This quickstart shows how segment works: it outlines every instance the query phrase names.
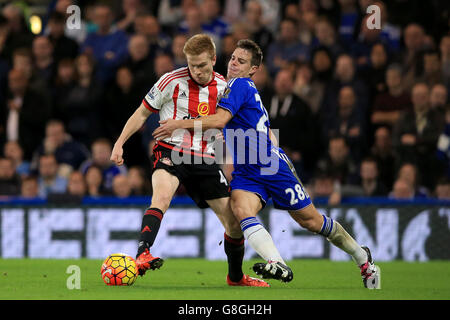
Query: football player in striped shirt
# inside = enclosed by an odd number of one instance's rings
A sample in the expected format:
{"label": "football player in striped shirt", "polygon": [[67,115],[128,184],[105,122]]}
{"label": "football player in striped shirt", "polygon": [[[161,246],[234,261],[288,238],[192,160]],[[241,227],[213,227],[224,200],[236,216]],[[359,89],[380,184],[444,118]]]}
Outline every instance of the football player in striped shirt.
{"label": "football player in striped shirt", "polygon": [[[242,271],[242,264],[244,253],[244,237],[238,222],[231,211],[229,185],[219,165],[215,162],[214,146],[215,134],[194,133],[182,130],[166,138],[158,140],[153,150],[152,164],[153,168],[152,179],[153,194],[150,207],[146,211],[142,219],[141,233],[136,260],[140,275],[145,274],[146,270],[160,268],[163,263],[162,258],[151,256],[150,249],[154,242],[164,215],[179,185],[183,184],[187,192],[200,208],[210,207],[217,215],[225,229],[224,246],[228,261],[227,284],[234,286],[248,286],[269,287],[265,281],[244,275]],[[218,98],[227,85],[225,79],[213,70],[216,60],[216,51],[214,42],[209,35],[202,34],[191,37],[185,44],[184,51],[189,65],[163,75],[154,85],[144,98],[141,104],[128,120],[114,146],[110,159],[118,165],[124,164],[123,146],[129,137],[142,127],[147,118],[153,113],[159,113],[160,120],[175,119],[193,119],[215,113]]]}
{"label": "football player in striped shirt", "polygon": [[171,136],[173,131],[179,128],[187,129],[198,128],[205,130],[212,128],[224,128],[224,134],[227,145],[232,152],[234,169],[231,182],[231,205],[233,212],[240,223],[245,237],[252,247],[266,262],[254,264],[253,270],[264,278],[271,278],[287,282],[293,280],[293,272],[285,263],[268,232],[255,216],[265,206],[269,198],[272,198],[274,207],[288,211],[292,218],[303,228],[323,236],[336,246],[350,255],[359,267],[364,286],[370,289],[380,288],[380,269],[373,262],[369,248],[361,246],[350,236],[338,222],[318,212],[301,182],[289,158],[278,145],[274,134],[270,128],[267,112],[262,103],[257,89],[251,78],[262,62],[262,52],[258,45],[250,40],[240,40],[229,61],[227,74],[229,81],[226,89],[217,106],[217,112],[213,115],[191,120],[160,120],[161,126],[154,131],[154,138],[163,138]]}

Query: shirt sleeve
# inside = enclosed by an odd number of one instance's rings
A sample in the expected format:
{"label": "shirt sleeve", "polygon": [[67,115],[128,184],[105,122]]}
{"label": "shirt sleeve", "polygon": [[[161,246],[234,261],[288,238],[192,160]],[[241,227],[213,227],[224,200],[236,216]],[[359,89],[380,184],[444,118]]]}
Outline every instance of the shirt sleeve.
{"label": "shirt sleeve", "polygon": [[233,117],[237,113],[243,104],[244,100],[243,98],[242,81],[238,78],[234,78],[229,81],[217,105],[217,106],[229,111]]}
{"label": "shirt sleeve", "polygon": [[158,113],[161,109],[166,100],[167,93],[170,89],[171,85],[164,86],[162,85],[165,81],[170,75],[169,73],[162,76],[153,86],[150,90],[145,96],[142,102],[146,108],[153,112]]}

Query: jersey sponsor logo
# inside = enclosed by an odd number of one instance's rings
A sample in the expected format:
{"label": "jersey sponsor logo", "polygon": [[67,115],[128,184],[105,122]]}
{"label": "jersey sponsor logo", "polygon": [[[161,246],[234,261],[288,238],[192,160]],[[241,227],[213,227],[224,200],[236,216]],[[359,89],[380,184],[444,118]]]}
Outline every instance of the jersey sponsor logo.
{"label": "jersey sponsor logo", "polygon": [[204,102],[202,102],[198,104],[197,111],[200,116],[205,116],[209,114],[209,107],[208,103]]}

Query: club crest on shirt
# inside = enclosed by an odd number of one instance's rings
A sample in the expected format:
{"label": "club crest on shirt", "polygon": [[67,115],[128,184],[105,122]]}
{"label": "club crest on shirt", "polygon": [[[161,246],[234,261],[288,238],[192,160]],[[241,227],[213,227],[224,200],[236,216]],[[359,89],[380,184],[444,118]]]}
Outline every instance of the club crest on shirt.
{"label": "club crest on shirt", "polygon": [[159,161],[164,164],[168,166],[173,166],[173,163],[170,158],[166,157],[164,157],[159,160]]}
{"label": "club crest on shirt", "polygon": [[231,88],[227,86],[222,95],[221,98],[223,97],[223,98],[227,99],[230,92],[231,92]]}
{"label": "club crest on shirt", "polygon": [[197,111],[200,116],[205,116],[209,114],[209,107],[208,103],[204,102],[200,102],[198,106]]}

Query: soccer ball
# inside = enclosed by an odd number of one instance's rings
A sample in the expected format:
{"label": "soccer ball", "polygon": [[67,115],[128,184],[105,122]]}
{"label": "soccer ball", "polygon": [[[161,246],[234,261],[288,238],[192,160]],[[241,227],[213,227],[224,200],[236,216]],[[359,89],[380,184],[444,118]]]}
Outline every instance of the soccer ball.
{"label": "soccer ball", "polygon": [[127,286],[132,285],[135,281],[137,277],[137,267],[134,259],[126,254],[122,253],[116,253],[108,256],[103,263],[101,269],[101,275],[104,282],[108,285],[116,286],[120,285]]}

